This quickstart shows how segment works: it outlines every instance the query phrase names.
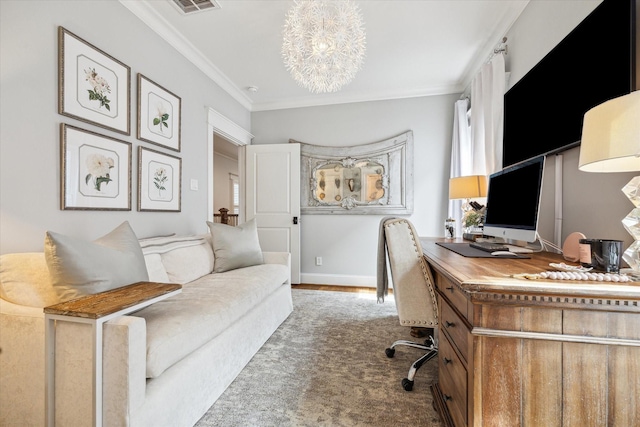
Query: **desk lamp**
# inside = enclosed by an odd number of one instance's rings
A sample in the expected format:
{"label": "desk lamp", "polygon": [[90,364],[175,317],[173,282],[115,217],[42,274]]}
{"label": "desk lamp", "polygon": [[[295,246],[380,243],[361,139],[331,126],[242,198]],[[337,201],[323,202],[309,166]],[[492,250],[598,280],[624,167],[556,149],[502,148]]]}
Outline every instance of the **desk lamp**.
{"label": "desk lamp", "polygon": [[[629,94],[607,101],[593,108],[585,113],[584,118],[579,161],[579,170],[589,172],[621,172],[640,171],[640,91],[634,91]],[[630,266],[634,273],[640,273],[640,176],[635,176],[622,190],[635,207],[622,221],[623,227],[634,237],[634,242],[624,253],[622,258]]]}
{"label": "desk lamp", "polygon": [[486,176],[482,175],[473,175],[471,176],[464,176],[452,178],[449,181],[449,199],[466,199],[462,206],[463,213],[473,208],[470,202],[470,198],[486,197],[487,193],[487,189]]}
{"label": "desk lamp", "polygon": [[483,206],[478,204],[475,202],[470,202],[471,198],[486,197],[487,193],[487,185],[486,176],[482,175],[473,175],[471,176],[464,176],[452,178],[449,181],[449,199],[465,199],[465,202],[461,206],[463,214],[462,215],[463,221],[470,211],[480,211]]}

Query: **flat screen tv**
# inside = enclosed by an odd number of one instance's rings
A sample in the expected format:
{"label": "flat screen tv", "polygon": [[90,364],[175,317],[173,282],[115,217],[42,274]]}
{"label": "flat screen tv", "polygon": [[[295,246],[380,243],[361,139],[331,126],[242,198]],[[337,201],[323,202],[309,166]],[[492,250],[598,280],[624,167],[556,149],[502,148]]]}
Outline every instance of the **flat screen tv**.
{"label": "flat screen tv", "polygon": [[580,142],[584,112],[605,101],[631,92],[640,82],[636,82],[637,64],[640,58],[636,58],[636,5],[640,0],[605,0],[595,9],[567,36],[504,95],[504,109],[503,167],[509,166],[542,154],[549,154],[577,146]]}
{"label": "flat screen tv", "polygon": [[537,237],[538,216],[542,187],[545,156],[540,157],[509,167],[490,175],[488,185],[486,212],[483,235],[506,239],[530,242],[534,242]]}

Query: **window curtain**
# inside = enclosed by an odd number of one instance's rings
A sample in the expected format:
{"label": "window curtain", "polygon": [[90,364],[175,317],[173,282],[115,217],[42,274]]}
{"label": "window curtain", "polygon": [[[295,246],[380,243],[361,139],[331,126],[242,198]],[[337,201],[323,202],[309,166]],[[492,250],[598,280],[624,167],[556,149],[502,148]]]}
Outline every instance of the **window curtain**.
{"label": "window curtain", "polygon": [[471,115],[471,138],[472,160],[471,175],[488,175],[502,169],[502,150],[503,128],[504,96],[506,82],[504,55],[498,54],[488,63],[483,66],[472,82],[471,89],[471,100],[472,104]]}
{"label": "window curtain", "polygon": [[[487,175],[502,169],[503,114],[504,110],[504,94],[506,87],[506,77],[504,55],[498,54],[493,57],[489,63],[485,64],[471,82],[471,107],[469,111],[469,101],[465,99],[456,102],[454,108],[454,125],[453,132],[450,177],[474,175]],[[462,200],[451,200],[449,204],[449,217],[455,219],[456,227],[458,237],[462,235],[461,210]]]}
{"label": "window curtain", "polygon": [[[470,175],[471,165],[471,132],[469,124],[469,116],[468,111],[469,103],[468,99],[457,100],[454,106],[454,119],[452,143],[452,149],[450,173],[451,178],[461,176]],[[448,218],[454,219],[456,226],[456,237],[462,237],[462,228],[461,224],[462,218],[462,213],[461,208],[462,204],[462,200],[449,200],[449,214]]]}

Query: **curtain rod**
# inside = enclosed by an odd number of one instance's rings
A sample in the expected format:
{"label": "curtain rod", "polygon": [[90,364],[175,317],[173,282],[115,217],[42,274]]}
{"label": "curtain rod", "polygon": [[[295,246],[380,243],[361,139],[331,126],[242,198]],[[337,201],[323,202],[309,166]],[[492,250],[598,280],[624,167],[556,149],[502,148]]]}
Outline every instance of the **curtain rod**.
{"label": "curtain rod", "polygon": [[[493,51],[490,55],[485,62],[485,64],[490,62],[493,57],[498,54],[502,54],[507,55],[508,53],[507,37],[505,35],[500,42],[496,46]],[[465,90],[458,99],[461,100],[466,99],[469,103],[469,108],[471,102],[470,98],[470,94]]]}

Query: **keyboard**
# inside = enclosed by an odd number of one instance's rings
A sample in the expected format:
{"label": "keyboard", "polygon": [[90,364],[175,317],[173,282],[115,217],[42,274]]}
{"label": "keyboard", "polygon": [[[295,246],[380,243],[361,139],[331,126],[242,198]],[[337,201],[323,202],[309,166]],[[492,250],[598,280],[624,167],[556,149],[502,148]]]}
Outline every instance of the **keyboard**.
{"label": "keyboard", "polygon": [[470,247],[481,250],[486,252],[505,251],[509,251],[509,247],[501,243],[487,242],[473,242],[468,244]]}

